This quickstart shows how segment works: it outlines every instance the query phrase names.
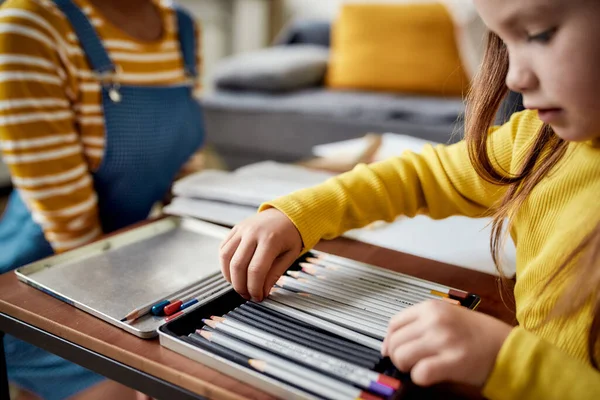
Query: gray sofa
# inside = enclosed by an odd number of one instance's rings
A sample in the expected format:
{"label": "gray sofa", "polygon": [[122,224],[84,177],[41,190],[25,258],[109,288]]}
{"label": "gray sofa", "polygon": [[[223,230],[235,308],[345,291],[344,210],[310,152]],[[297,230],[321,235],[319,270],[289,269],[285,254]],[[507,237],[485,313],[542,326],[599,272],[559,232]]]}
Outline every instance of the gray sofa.
{"label": "gray sofa", "polygon": [[[438,142],[452,142],[460,139],[462,130],[459,122],[464,110],[463,100],[459,98],[443,98],[419,96],[397,93],[328,90],[321,81],[314,85],[289,91],[262,91],[219,85],[202,99],[208,143],[212,144],[229,168],[233,169],[246,164],[268,159],[284,162],[289,162],[310,157],[313,146],[362,136],[369,132],[391,132],[400,133]],[[276,46],[316,45],[328,48],[330,41],[330,24],[326,21],[302,21],[294,24],[281,35],[277,41]]]}

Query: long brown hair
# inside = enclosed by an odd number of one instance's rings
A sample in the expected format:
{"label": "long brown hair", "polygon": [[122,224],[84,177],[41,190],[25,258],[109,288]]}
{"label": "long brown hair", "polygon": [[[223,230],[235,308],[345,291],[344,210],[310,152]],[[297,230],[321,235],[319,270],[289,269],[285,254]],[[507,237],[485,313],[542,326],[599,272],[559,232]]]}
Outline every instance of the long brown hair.
{"label": "long brown hair", "polygon": [[[479,175],[490,183],[506,186],[506,192],[500,204],[495,208],[490,245],[493,259],[499,272],[504,279],[499,260],[500,250],[504,232],[509,230],[515,214],[536,185],[541,181],[565,154],[568,143],[557,136],[549,125],[544,124],[537,134],[530,149],[518,171],[514,172],[496,170],[488,153],[488,131],[495,120],[496,114],[508,92],[505,82],[509,63],[507,50],[501,39],[495,34],[490,32],[482,66],[475,80],[467,100],[467,109],[465,125],[465,137],[471,162]],[[600,240],[600,222],[549,278],[542,290],[546,289],[557,276],[567,271],[567,267],[577,258],[576,268],[569,269],[574,279],[559,300],[549,317],[568,316],[573,314],[588,302],[592,302],[593,318],[588,338],[588,355],[593,366],[598,369],[596,353],[600,338]]]}

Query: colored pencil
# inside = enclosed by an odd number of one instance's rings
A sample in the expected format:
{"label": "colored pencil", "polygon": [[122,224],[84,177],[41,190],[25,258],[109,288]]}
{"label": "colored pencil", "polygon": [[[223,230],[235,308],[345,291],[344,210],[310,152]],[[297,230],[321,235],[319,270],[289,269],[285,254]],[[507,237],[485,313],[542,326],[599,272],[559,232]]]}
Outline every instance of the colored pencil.
{"label": "colored pencil", "polygon": [[342,393],[338,391],[320,386],[315,388],[316,381],[309,380],[301,376],[297,375],[296,371],[288,371],[268,362],[260,360],[250,359],[249,364],[255,369],[263,373],[293,384],[299,387],[301,387],[325,397],[335,400],[351,399],[356,400],[368,400],[381,399],[381,397],[350,387]]}
{"label": "colored pencil", "polygon": [[261,321],[257,321],[249,317],[242,314],[239,309],[225,314],[229,317],[251,326],[280,337],[294,340],[306,346],[324,353],[366,368],[373,368],[381,359],[381,357],[375,357],[361,353],[356,353],[340,347],[335,347],[330,344],[319,340],[307,335],[302,335],[291,329],[277,326],[266,320]]}
{"label": "colored pencil", "polygon": [[287,307],[280,303],[267,298],[261,302],[261,305],[269,309],[273,310],[329,332],[337,335],[341,337],[375,350],[381,351],[382,340],[373,338],[369,336],[359,333],[345,327],[323,320],[320,318],[302,311]]}
{"label": "colored pencil", "polygon": [[200,284],[181,293],[175,294],[168,298],[152,306],[150,311],[153,315],[158,316],[163,315],[165,307],[170,304],[177,299],[178,296],[185,296],[191,293],[198,291],[207,286],[219,281],[224,281],[223,277],[217,274],[216,274],[205,280],[203,280]]}
{"label": "colored pencil", "polygon": [[319,269],[326,273],[341,277],[357,279],[364,282],[381,284],[382,285],[400,290],[400,289],[430,296],[437,299],[450,297],[449,294],[432,289],[419,286],[392,278],[375,274],[370,274],[359,270],[343,269],[343,267],[337,266],[326,265],[326,262],[320,262],[320,264],[312,263],[302,263],[304,267],[309,267]]}
{"label": "colored pencil", "polygon": [[427,297],[423,294],[400,290],[394,291],[382,286],[373,285],[355,278],[343,277],[336,277],[326,273],[320,272],[309,263],[303,263],[302,271],[288,271],[287,274],[297,279],[302,278],[310,280],[315,280],[321,283],[340,287],[350,291],[365,291],[377,295],[378,298],[390,302],[398,302],[398,300],[405,300],[416,304],[431,299],[441,299],[444,297],[433,296]]}
{"label": "colored pencil", "polygon": [[168,316],[173,314],[190,306],[194,304],[198,301],[198,298],[204,296],[205,294],[212,293],[219,290],[229,286],[229,283],[223,279],[212,283],[179,299],[173,301],[169,304],[164,307],[163,313]]}
{"label": "colored pencil", "polygon": [[381,304],[382,302],[376,300],[353,296],[347,293],[341,293],[334,290],[326,290],[306,282],[301,282],[290,277],[283,276],[276,282],[277,286],[296,291],[300,291],[318,295],[322,297],[337,301],[341,303],[349,305],[374,313],[384,316],[389,318],[399,312],[402,308],[393,308]]}
{"label": "colored pencil", "polygon": [[183,309],[176,313],[166,317],[164,320],[165,322],[169,322],[173,320],[194,310],[205,303],[217,298],[226,293],[232,290],[234,288],[229,285],[221,289],[213,291],[195,299],[198,300],[192,305],[184,309]]}
{"label": "colored pencil", "polygon": [[291,329],[305,336],[313,337],[323,343],[329,343],[333,346],[338,346],[338,348],[343,348],[353,352],[360,353],[375,357],[380,359],[380,352],[376,349],[369,348],[344,338],[335,336],[328,333],[321,333],[320,329],[297,320],[293,319],[289,319],[289,317],[278,312],[267,308],[255,303],[249,302],[240,306],[236,310],[252,317],[256,320],[265,320],[277,325]]}
{"label": "colored pencil", "polygon": [[213,328],[270,351],[300,362],[338,377],[366,389],[371,390],[383,396],[390,396],[394,389],[380,382],[381,374],[345,361],[335,358],[292,341],[284,339],[229,318],[213,317],[211,320],[204,320],[205,324]]}
{"label": "colored pencil", "polygon": [[213,343],[194,332],[186,336],[179,337],[183,340],[188,343],[222,357],[229,360],[245,366],[251,366],[248,362],[249,358],[242,355],[223,346]]}
{"label": "colored pencil", "polygon": [[374,397],[361,397],[362,391],[349,385],[291,362],[250,345],[242,341],[235,339],[216,331],[210,332],[202,330],[199,333],[203,338],[250,358],[256,359],[260,359],[268,361],[280,371],[284,371],[293,375],[302,381],[284,379],[281,377],[267,373],[267,374],[286,382],[293,384],[298,387],[313,393],[340,400],[363,398],[367,400]]}
{"label": "colored pencil", "polygon": [[269,296],[268,300],[272,300],[296,311],[299,311],[310,315],[317,318],[322,321],[327,321],[336,325],[336,326],[343,327],[364,335],[381,340],[386,336],[386,328],[374,328],[369,325],[356,323],[355,321],[350,321],[344,317],[337,316],[322,310],[323,309],[317,309],[312,305],[301,302],[290,296],[284,296],[277,293],[274,293]]}
{"label": "colored pencil", "polygon": [[309,307],[314,307],[319,310],[333,314],[357,324],[360,323],[366,323],[366,326],[370,326],[376,328],[385,330],[387,328],[389,319],[380,317],[363,310],[334,301],[329,300],[316,295],[302,292],[295,292],[282,288],[277,287],[272,289],[270,293],[272,294],[276,293],[284,296],[291,297],[296,301]]}
{"label": "colored pencil", "polygon": [[338,293],[352,293],[363,298],[375,299],[389,305],[392,308],[405,308],[419,303],[424,300],[417,300],[410,298],[407,296],[389,297],[379,291],[353,286],[339,287],[343,285],[336,285],[336,282],[327,282],[314,276],[301,272],[290,271],[288,275],[300,282],[304,282],[326,290],[334,290]]}
{"label": "colored pencil", "polygon": [[197,287],[204,284],[207,281],[215,279],[220,276],[220,273],[214,274],[200,281],[195,282],[166,296],[160,298],[147,303],[129,312],[121,321],[132,321],[150,313],[153,306],[166,300],[178,298],[181,295],[187,293],[191,290],[193,290]]}
{"label": "colored pencil", "polygon": [[[341,257],[318,251],[313,251],[316,255],[315,259],[319,262],[323,261],[366,272],[370,274],[388,277],[395,280],[405,282],[413,285],[443,293],[460,299],[468,299],[469,293],[456,289],[445,286],[397,272],[390,271],[376,266]],[[309,262],[310,258],[306,258]]]}

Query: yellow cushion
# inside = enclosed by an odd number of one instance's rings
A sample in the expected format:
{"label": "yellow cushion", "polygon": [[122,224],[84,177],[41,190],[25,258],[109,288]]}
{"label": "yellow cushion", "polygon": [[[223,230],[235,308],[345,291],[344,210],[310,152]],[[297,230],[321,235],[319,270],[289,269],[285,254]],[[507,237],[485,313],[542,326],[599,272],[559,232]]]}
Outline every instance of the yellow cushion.
{"label": "yellow cushion", "polygon": [[452,18],[445,7],[438,3],[428,3],[410,4],[347,4],[342,7],[339,17],[334,23],[332,33],[331,57],[326,79],[327,85],[332,88],[343,89],[362,89],[450,96],[456,96],[466,93],[469,81],[461,65],[459,51],[456,43]]}

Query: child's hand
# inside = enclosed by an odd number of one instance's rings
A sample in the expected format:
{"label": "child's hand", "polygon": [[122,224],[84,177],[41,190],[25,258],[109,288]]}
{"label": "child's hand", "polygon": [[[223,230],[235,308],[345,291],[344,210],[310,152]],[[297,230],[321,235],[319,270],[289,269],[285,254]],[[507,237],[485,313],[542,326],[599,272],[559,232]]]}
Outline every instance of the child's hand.
{"label": "child's hand", "polygon": [[222,243],[220,249],[221,268],[224,276],[239,294],[248,299],[250,296],[253,300],[260,301],[269,294],[270,290],[279,278],[299,255],[302,247],[302,239],[294,224],[288,219],[286,215],[276,209],[271,208],[251,217],[234,227]]}
{"label": "child's hand", "polygon": [[413,382],[422,386],[427,386],[441,382],[453,382],[474,385],[479,387],[483,386],[492,370],[498,353],[504,341],[512,330],[511,326],[495,318],[454,305],[435,300],[431,300],[410,308],[394,316],[390,321],[386,337],[382,347],[382,354],[389,356],[396,367],[403,372],[410,372]]}

